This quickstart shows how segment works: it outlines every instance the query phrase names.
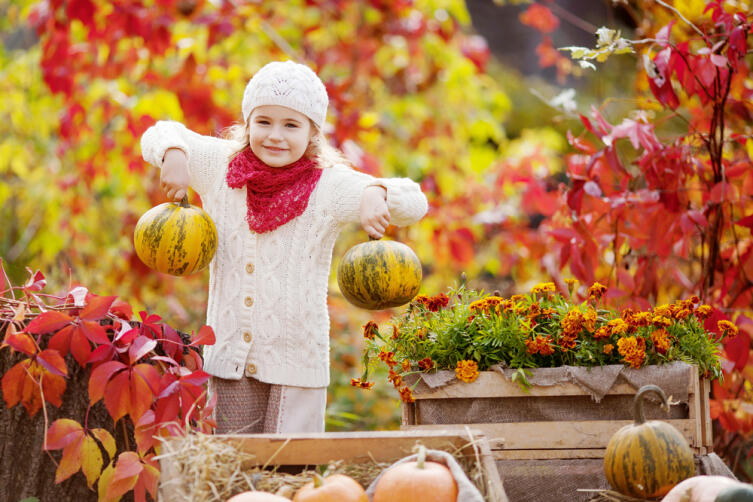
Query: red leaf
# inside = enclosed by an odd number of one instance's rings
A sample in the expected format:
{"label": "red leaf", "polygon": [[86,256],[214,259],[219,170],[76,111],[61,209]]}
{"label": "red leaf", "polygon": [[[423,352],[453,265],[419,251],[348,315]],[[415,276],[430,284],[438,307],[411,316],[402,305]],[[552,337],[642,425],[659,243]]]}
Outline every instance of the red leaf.
{"label": "red leaf", "polygon": [[66,378],[46,372],[41,375],[42,383],[42,387],[45,401],[59,408],[62,404],[62,397],[66,389]]}
{"label": "red leaf", "polygon": [[126,320],[130,320],[133,315],[133,310],[131,306],[127,303],[121,300],[115,300],[110,308],[110,312],[115,315],[121,319]]}
{"label": "red leaf", "polygon": [[56,450],[64,448],[84,435],[83,427],[80,423],[74,420],[65,418],[55,420],[46,432],[46,445],[45,450]]}
{"label": "red leaf", "polygon": [[70,347],[71,335],[76,326],[68,325],[61,329],[50,338],[48,342],[48,348],[57,350],[60,354],[64,356],[68,354]]}
{"label": "red leaf", "polygon": [[532,27],[542,33],[551,33],[556,30],[559,24],[559,19],[555,16],[553,14],[550,9],[538,3],[534,2],[526,11],[522,12],[519,16],[521,23]]}
{"label": "red leaf", "polygon": [[87,361],[89,363],[96,363],[106,361],[111,361],[116,353],[114,345],[110,344],[105,345],[101,345],[92,351]]}
{"label": "red leaf", "polygon": [[117,463],[108,483],[106,485],[106,500],[117,500],[127,492],[133,489],[137,482],[139,473],[143,470],[143,466],[139,461],[138,455],[134,452],[126,451],[120,454],[117,459]]}
{"label": "red leaf", "polygon": [[117,297],[113,296],[100,296],[92,295],[88,302],[79,315],[80,319],[91,321],[98,321],[105,318],[111,306]]}
{"label": "red leaf", "polygon": [[206,345],[213,345],[216,341],[215,334],[212,328],[207,325],[203,325],[199,330],[197,334],[193,337],[189,346]]}
{"label": "red leaf", "polygon": [[58,351],[51,349],[45,349],[38,354],[36,358],[37,362],[40,364],[51,373],[59,376],[63,376],[67,375],[67,369],[65,361]]}
{"label": "red leaf", "polygon": [[449,234],[449,247],[452,256],[457,263],[462,265],[470,263],[473,259],[475,255],[474,245],[473,247],[474,238],[472,232],[467,228],[461,228],[454,231]]}
{"label": "red leaf", "polygon": [[128,370],[118,374],[111,379],[107,386],[104,398],[105,405],[113,421],[117,422],[119,419],[128,414],[131,408],[131,393],[130,376]]}
{"label": "red leaf", "polygon": [[[146,491],[150,494],[152,498],[156,500],[157,491],[160,472],[157,461],[153,460],[153,455],[151,454],[142,460],[143,470],[139,476],[138,482],[133,491]],[[142,494],[142,500],[145,500]]]}
{"label": "red leaf", "polygon": [[131,391],[130,395],[131,401],[129,408],[129,414],[135,423],[151,406],[159,386],[160,375],[156,368],[148,364],[141,364],[134,367],[130,375]]}
{"label": "red leaf", "polygon": [[167,324],[163,324],[163,336],[167,342],[162,342],[162,347],[166,354],[168,356],[176,363],[182,359],[182,350],[184,345],[182,340],[175,330]]}
{"label": "red leaf", "polygon": [[72,333],[70,340],[70,350],[74,357],[81,367],[84,367],[89,360],[91,353],[91,344],[82,332],[81,326],[76,326]]}
{"label": "red leaf", "polygon": [[59,311],[48,311],[41,314],[30,322],[27,326],[24,331],[31,334],[45,334],[57,331],[73,321],[71,317]]}
{"label": "red leaf", "polygon": [[20,333],[12,334],[6,337],[5,342],[16,351],[29,355],[34,355],[37,351],[37,347],[33,339],[27,334],[21,331]]}
{"label": "red leaf", "polygon": [[143,336],[139,336],[134,340],[129,349],[129,355],[130,363],[133,364],[150,352],[157,346],[157,341],[153,339]]}
{"label": "red leaf", "polygon": [[[47,283],[44,275],[40,271],[36,271],[25,284],[23,288],[25,291],[32,292],[36,292],[40,291],[45,287]],[[31,273],[30,269],[26,269],[30,271]]]}
{"label": "red leaf", "polygon": [[739,334],[735,337],[725,342],[724,345],[725,352],[730,360],[735,363],[735,369],[742,370],[747,364],[749,359],[751,338],[746,330],[739,330]]}
{"label": "red leaf", "polygon": [[27,359],[18,363],[8,370],[3,376],[0,384],[2,388],[3,395],[7,408],[11,408],[20,402],[22,395],[22,390],[27,376],[26,369],[31,361]]}
{"label": "red leaf", "polygon": [[55,473],[55,483],[60,483],[69,478],[80,470],[81,466],[82,449],[84,436],[82,435],[75,441],[70,444],[63,449],[62,456]]}
{"label": "red leaf", "polygon": [[103,396],[108,382],[112,378],[113,374],[126,368],[127,366],[123,363],[119,361],[108,361],[95,368],[90,375],[88,389],[90,402],[93,404],[99,401]]}
{"label": "red leaf", "polygon": [[753,214],[750,215],[742,218],[735,222],[735,224],[741,226],[746,227],[751,230],[753,230]]}
{"label": "red leaf", "polygon": [[712,189],[710,195],[710,201],[717,203],[727,202],[734,203],[738,201],[740,196],[738,188],[727,181],[723,181],[716,184]]}
{"label": "red leaf", "polygon": [[79,326],[82,334],[90,341],[98,345],[109,344],[110,342],[106,329],[97,322],[89,321],[82,321]]}

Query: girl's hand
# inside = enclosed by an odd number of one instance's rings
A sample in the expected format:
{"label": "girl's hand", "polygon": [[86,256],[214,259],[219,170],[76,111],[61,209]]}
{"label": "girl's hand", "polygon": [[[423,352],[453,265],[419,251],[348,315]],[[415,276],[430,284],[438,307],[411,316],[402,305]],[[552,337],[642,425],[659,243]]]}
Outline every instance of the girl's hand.
{"label": "girl's hand", "polygon": [[169,200],[173,200],[178,201],[187,195],[187,191],[189,184],[189,178],[186,155],[182,150],[175,148],[171,148],[166,151],[161,168],[160,183],[161,188]]}
{"label": "girl's hand", "polygon": [[360,221],[363,228],[371,238],[380,239],[389,225],[390,219],[390,215],[386,201],[386,197],[387,193],[385,188],[381,186],[370,186],[363,190],[360,206]]}

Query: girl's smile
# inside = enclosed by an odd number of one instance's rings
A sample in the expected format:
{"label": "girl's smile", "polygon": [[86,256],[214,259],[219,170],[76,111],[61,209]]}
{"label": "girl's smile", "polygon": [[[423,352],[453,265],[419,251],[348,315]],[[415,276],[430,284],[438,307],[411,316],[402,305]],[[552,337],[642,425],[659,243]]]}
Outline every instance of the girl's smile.
{"label": "girl's smile", "polygon": [[254,154],[267,165],[273,167],[284,167],[297,161],[305,154],[315,130],[307,116],[284,106],[274,105],[265,105],[257,107],[253,110],[249,119],[249,141],[250,147]]}

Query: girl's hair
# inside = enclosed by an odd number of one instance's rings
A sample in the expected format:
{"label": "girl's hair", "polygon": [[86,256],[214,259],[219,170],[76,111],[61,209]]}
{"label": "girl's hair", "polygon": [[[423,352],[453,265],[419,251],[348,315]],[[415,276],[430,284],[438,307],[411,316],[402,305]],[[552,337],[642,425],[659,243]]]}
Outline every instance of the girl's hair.
{"label": "girl's hair", "polygon": [[[309,119],[310,124],[314,131],[314,134],[304,155],[317,161],[318,166],[322,168],[332,167],[337,164],[341,164],[351,168],[353,167],[351,162],[336,148],[328,142],[323,132],[314,122]],[[224,133],[225,138],[237,142],[241,146],[232,154],[231,159],[240,153],[250,148],[249,137],[249,127],[248,122],[235,124],[227,128]]]}

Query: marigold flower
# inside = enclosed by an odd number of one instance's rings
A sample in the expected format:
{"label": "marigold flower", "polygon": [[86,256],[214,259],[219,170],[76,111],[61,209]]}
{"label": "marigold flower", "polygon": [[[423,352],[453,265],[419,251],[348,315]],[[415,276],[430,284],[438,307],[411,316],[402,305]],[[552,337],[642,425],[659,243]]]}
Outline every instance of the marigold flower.
{"label": "marigold flower", "polygon": [[700,298],[696,295],[692,295],[687,301],[692,304],[696,304],[700,302]]}
{"label": "marigold flower", "polygon": [[364,338],[369,340],[373,340],[378,333],[378,324],[372,321],[368,321],[363,327],[363,334]]}
{"label": "marigold flower", "polygon": [[359,378],[352,378],[351,381],[351,385],[355,387],[358,387],[364,389],[369,390],[374,386],[374,382],[371,382],[363,381]]}
{"label": "marigold flower", "polygon": [[516,303],[521,301],[525,299],[525,295],[517,294],[512,296],[511,295],[510,300],[511,302]]}
{"label": "marigold flower", "polygon": [[399,391],[400,397],[403,402],[410,403],[415,402],[412,392],[409,387],[406,386],[399,389]]}
{"label": "marigold flower", "polygon": [[418,362],[418,365],[421,370],[427,371],[433,368],[434,367],[434,363],[431,359],[430,357],[426,357]]}
{"label": "marigold flower", "polygon": [[577,334],[571,334],[563,333],[559,338],[558,342],[560,347],[562,348],[563,352],[567,352],[569,350],[575,349],[576,345]]}
{"label": "marigold flower", "polygon": [[598,300],[605,294],[607,290],[606,286],[603,285],[595,281],[587,290],[587,295],[589,300]]}
{"label": "marigold flower", "polygon": [[671,305],[664,304],[662,305],[654,308],[653,311],[654,316],[671,317],[672,315],[672,310],[670,306]]}
{"label": "marigold flower", "polygon": [[567,336],[575,336],[583,329],[584,316],[577,308],[573,308],[561,319],[560,324],[563,330],[563,334]]}
{"label": "marigold flower", "polygon": [[721,320],[717,322],[717,326],[723,338],[733,339],[737,336],[739,331],[736,325],[730,321],[726,320]]}
{"label": "marigold flower", "polygon": [[595,340],[601,340],[599,339],[609,338],[611,334],[611,331],[609,326],[602,326],[594,332],[593,336]]}
{"label": "marigold flower", "polygon": [[394,357],[395,353],[391,351],[387,352],[383,350],[378,353],[378,358],[386,364],[391,368],[398,364]]}
{"label": "marigold flower", "polygon": [[611,329],[611,333],[618,335],[627,333],[629,326],[623,319],[618,318],[610,320],[607,324]]}
{"label": "marigold flower", "polygon": [[671,319],[667,317],[663,316],[654,315],[652,321],[652,323],[656,326],[663,327],[667,327],[671,325],[672,323]]}
{"label": "marigold flower", "polygon": [[393,334],[392,335],[391,339],[394,340],[398,339],[400,334],[399,329],[397,325],[393,324],[392,327]]}
{"label": "marigold flower", "polygon": [[393,385],[396,388],[400,387],[403,381],[402,376],[396,373],[391,369],[389,371],[388,379]]}
{"label": "marigold flower", "polygon": [[627,322],[633,317],[634,313],[633,309],[629,308],[627,308],[622,310],[621,315],[621,319]]}
{"label": "marigold flower", "polygon": [[579,283],[580,282],[576,279],[572,278],[567,278],[563,280],[566,284],[568,288],[569,293],[572,295],[573,292]]}
{"label": "marigold flower", "polygon": [[646,355],[645,350],[645,340],[641,337],[630,336],[621,338],[617,341],[618,352],[623,358],[624,362],[635,368],[640,368],[645,360]]}
{"label": "marigold flower", "polygon": [[445,293],[441,293],[434,297],[428,299],[427,303],[427,307],[430,311],[435,312],[442,308],[446,307],[449,303],[449,298]]}
{"label": "marigold flower", "polygon": [[583,315],[583,325],[589,332],[593,332],[595,330],[595,326],[597,318],[597,312],[593,309],[589,307]]}
{"label": "marigold flower", "polygon": [[528,339],[524,342],[527,348],[528,353],[533,354],[531,355],[538,353],[545,356],[550,355],[554,353],[553,340],[551,336],[538,335],[533,339]]}
{"label": "marigold flower", "polygon": [[536,285],[531,289],[531,293],[539,293],[554,292],[556,289],[554,282],[547,282],[545,283],[540,283]]}
{"label": "marigold flower", "polygon": [[695,309],[694,313],[699,320],[704,320],[709,317],[712,311],[712,307],[710,305],[702,304]]}
{"label": "marigold flower", "polygon": [[635,327],[642,326],[648,326],[651,321],[651,313],[644,311],[639,311],[641,312],[634,313],[629,320],[626,320],[628,324]]}
{"label": "marigold flower", "polygon": [[404,359],[401,364],[401,369],[402,367],[403,372],[407,372],[411,371],[411,364],[409,360],[408,359]]}
{"label": "marigold flower", "polygon": [[664,354],[669,350],[671,344],[669,334],[666,330],[662,328],[655,331],[651,334],[652,340],[653,345],[655,350],[659,353]]}
{"label": "marigold flower", "polygon": [[611,354],[614,348],[614,345],[609,343],[607,344],[605,344],[602,350],[603,353],[608,355]]}
{"label": "marigold flower", "polygon": [[486,311],[487,304],[485,300],[481,299],[482,300],[477,300],[471,303],[469,306],[470,311],[475,313],[478,314],[482,313]]}
{"label": "marigold flower", "polygon": [[675,318],[679,320],[680,320],[684,319],[688,317],[692,314],[692,310],[691,310],[687,308],[685,308],[678,310],[675,314]]}
{"label": "marigold flower", "polygon": [[479,374],[478,370],[478,366],[476,362],[471,360],[461,360],[460,362],[459,360],[455,369],[456,377],[460,380],[464,382],[469,383],[475,381]]}

